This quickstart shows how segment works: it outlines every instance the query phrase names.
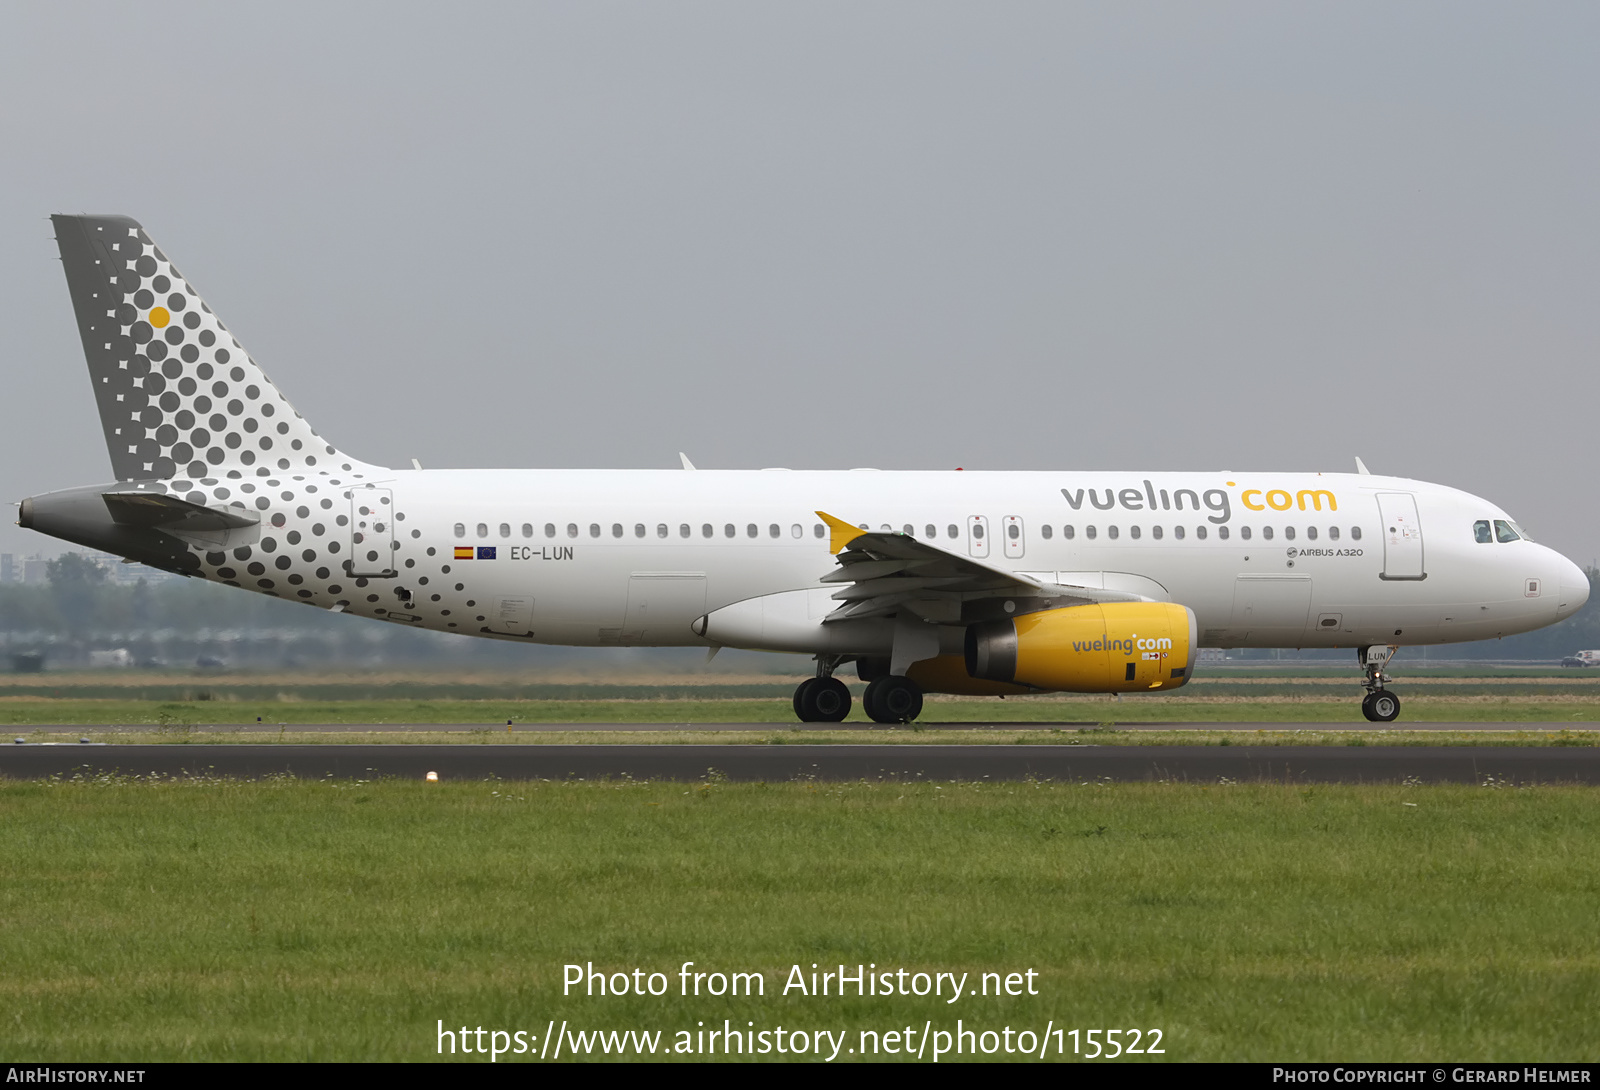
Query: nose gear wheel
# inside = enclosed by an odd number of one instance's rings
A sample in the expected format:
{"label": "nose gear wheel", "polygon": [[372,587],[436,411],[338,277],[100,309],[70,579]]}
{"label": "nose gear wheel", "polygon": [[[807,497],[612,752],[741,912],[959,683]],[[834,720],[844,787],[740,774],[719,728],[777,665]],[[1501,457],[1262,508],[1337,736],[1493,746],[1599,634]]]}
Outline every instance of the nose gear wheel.
{"label": "nose gear wheel", "polygon": [[1398,649],[1395,645],[1375,645],[1358,649],[1358,659],[1364,670],[1366,694],[1362,702],[1362,713],[1367,720],[1373,722],[1392,722],[1398,717],[1401,705],[1398,697],[1384,687],[1391,680],[1385,672],[1386,666]]}

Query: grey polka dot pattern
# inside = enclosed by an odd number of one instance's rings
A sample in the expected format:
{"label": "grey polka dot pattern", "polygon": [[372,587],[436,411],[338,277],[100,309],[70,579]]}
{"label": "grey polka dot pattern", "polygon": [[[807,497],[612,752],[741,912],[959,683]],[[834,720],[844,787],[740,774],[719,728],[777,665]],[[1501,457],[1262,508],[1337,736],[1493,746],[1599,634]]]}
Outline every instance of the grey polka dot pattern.
{"label": "grey polka dot pattern", "polygon": [[[260,519],[239,544],[191,544],[182,566],[186,572],[274,596],[381,617],[404,603],[393,578],[366,578],[398,566],[400,544],[392,538],[393,493],[370,482],[392,476],[389,470],[353,459],[322,439],[287,401],[135,220],[111,216],[57,216],[53,219],[116,477],[137,490],[172,495],[201,506],[236,509]],[[351,524],[352,511],[374,511],[365,541]],[[349,565],[357,541],[365,545],[354,570]]]}
{"label": "grey polka dot pattern", "polygon": [[349,457],[321,438],[291,406],[215,314],[135,221],[116,216],[55,216],[54,221],[114,468],[118,480],[261,476],[284,473],[367,474],[377,469]]}

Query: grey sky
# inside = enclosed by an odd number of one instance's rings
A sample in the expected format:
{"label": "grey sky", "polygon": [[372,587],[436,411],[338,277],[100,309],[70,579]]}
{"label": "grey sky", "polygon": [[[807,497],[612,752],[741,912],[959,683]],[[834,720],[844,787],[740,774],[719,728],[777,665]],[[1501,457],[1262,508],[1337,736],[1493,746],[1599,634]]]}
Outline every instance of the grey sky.
{"label": "grey sky", "polygon": [[[54,211],[120,212],[140,220],[315,427],[353,455],[394,466],[671,466],[680,448],[708,467],[1350,469],[1357,453],[1375,470],[1448,483],[1489,497],[1581,564],[1600,554],[1593,406],[1600,346],[1599,8],[1591,4],[807,4],[205,5],[10,4],[0,48],[0,282],[9,306],[0,496],[8,500],[111,476],[47,216]],[[4,519],[0,549],[56,549]]]}

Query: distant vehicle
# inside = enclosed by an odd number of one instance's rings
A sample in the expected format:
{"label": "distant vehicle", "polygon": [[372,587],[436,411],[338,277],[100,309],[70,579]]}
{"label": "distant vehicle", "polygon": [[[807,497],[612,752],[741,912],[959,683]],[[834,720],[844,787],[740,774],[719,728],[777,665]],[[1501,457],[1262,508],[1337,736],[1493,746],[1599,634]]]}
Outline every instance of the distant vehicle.
{"label": "distant vehicle", "polygon": [[1579,667],[1600,666],[1600,650],[1582,650],[1564,658],[1561,662],[1562,667]]}

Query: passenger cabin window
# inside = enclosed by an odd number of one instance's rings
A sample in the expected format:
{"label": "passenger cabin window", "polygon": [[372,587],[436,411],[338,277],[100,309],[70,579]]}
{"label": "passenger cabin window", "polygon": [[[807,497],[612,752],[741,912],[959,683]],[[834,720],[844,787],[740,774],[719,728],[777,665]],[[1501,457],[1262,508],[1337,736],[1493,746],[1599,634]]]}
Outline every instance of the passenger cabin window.
{"label": "passenger cabin window", "polygon": [[1185,537],[1186,531],[1183,526],[1179,525],[1174,527],[1174,535],[1177,540],[1183,540]]}
{"label": "passenger cabin window", "polygon": [[1069,524],[1063,526],[1062,533],[1065,540],[1073,540],[1075,537],[1075,527]]}
{"label": "passenger cabin window", "polygon": [[601,534],[601,528],[599,524],[589,524],[589,536],[592,538],[599,538]]}
{"label": "passenger cabin window", "polygon": [[1138,540],[1141,536],[1141,526],[1135,525],[1130,528],[1130,537],[1135,540]]}
{"label": "passenger cabin window", "polygon": [[499,533],[502,538],[509,538],[511,535],[511,525],[503,522],[499,527]]}
{"label": "passenger cabin window", "polygon": [[1308,540],[1316,540],[1318,536],[1318,529],[1314,525],[1307,528],[1306,532]]}
{"label": "passenger cabin window", "polygon": [[757,538],[759,531],[757,524],[747,524],[747,536],[750,538]]}
{"label": "passenger cabin window", "polygon": [[1340,534],[1339,528],[1336,526],[1331,526],[1328,530],[1329,539],[1335,541],[1339,540]]}
{"label": "passenger cabin window", "polygon": [[826,527],[820,523],[814,524],[813,532],[814,537],[820,539],[826,537]]}
{"label": "passenger cabin window", "polygon": [[680,534],[680,538],[689,538],[691,535],[691,528],[689,524],[680,524],[679,532]]}
{"label": "passenger cabin window", "polygon": [[556,535],[556,529],[555,524],[549,523],[544,524],[544,535],[548,538],[554,538]]}
{"label": "passenger cabin window", "polygon": [[933,524],[927,524],[925,527],[925,537],[931,540],[937,538],[937,527]]}
{"label": "passenger cabin window", "polygon": [[577,538],[579,531],[577,524],[573,523],[569,523],[566,528],[566,533],[569,538]]}
{"label": "passenger cabin window", "polygon": [[1354,526],[1350,528],[1350,535],[1351,539],[1357,541],[1361,540],[1362,536],[1361,528],[1358,526]]}
{"label": "passenger cabin window", "polygon": [[1290,526],[1285,528],[1284,532],[1286,540],[1294,540],[1296,535],[1295,527]]}
{"label": "passenger cabin window", "polygon": [[1493,520],[1497,542],[1504,543],[1519,540],[1520,536],[1512,523],[1504,520]]}
{"label": "passenger cabin window", "polygon": [[795,539],[801,539],[803,536],[803,527],[799,524],[791,524],[791,537]]}
{"label": "passenger cabin window", "polygon": [[724,531],[726,538],[733,538],[737,532],[734,524],[725,524]]}
{"label": "passenger cabin window", "polygon": [[521,533],[524,538],[532,538],[534,535],[534,529],[533,524],[525,523],[521,527]]}
{"label": "passenger cabin window", "polygon": [[1163,536],[1163,528],[1158,525],[1152,527],[1152,535],[1154,539],[1161,540]]}
{"label": "passenger cabin window", "polygon": [[622,538],[624,531],[623,524],[617,523],[612,525],[611,531],[613,538]]}
{"label": "passenger cabin window", "polygon": [[1015,541],[1020,538],[1020,528],[1014,523],[1009,523],[1006,528],[1007,537],[1011,540]]}
{"label": "passenger cabin window", "polygon": [[1040,532],[1043,539],[1050,540],[1053,535],[1053,527],[1049,524],[1042,524],[1040,527]]}
{"label": "passenger cabin window", "polygon": [[949,524],[947,527],[947,537],[951,539],[956,539],[959,535],[957,524]]}
{"label": "passenger cabin window", "polygon": [[1108,536],[1111,540],[1117,540],[1120,534],[1119,527],[1115,525],[1110,525],[1107,530]]}
{"label": "passenger cabin window", "polygon": [[[465,524],[458,523],[454,525],[454,536],[457,538],[464,538],[466,535],[466,529]],[[1488,527],[1486,522],[1483,526]]]}
{"label": "passenger cabin window", "polygon": [[658,524],[656,528],[656,536],[660,539],[664,539],[668,537],[669,529],[667,524]]}
{"label": "passenger cabin window", "polygon": [[480,539],[488,537],[488,524],[480,523],[476,526],[477,534]]}
{"label": "passenger cabin window", "polygon": [[1492,543],[1491,525],[1489,520],[1478,520],[1473,524],[1474,538],[1477,543]]}
{"label": "passenger cabin window", "polygon": [[[1240,535],[1241,539],[1247,541],[1251,539],[1252,533],[1250,526],[1244,526],[1240,528]],[[1218,528],[1225,531],[1226,527],[1225,527]]]}
{"label": "passenger cabin window", "polygon": [[634,528],[634,533],[636,538],[644,538],[647,532],[645,524],[636,524]]}
{"label": "passenger cabin window", "polygon": [[1097,535],[1097,528],[1093,525],[1088,525],[1085,529],[1086,537],[1090,540],[1096,539]]}
{"label": "passenger cabin window", "polygon": [[1262,528],[1263,539],[1269,541],[1273,539],[1273,529],[1270,525]]}

